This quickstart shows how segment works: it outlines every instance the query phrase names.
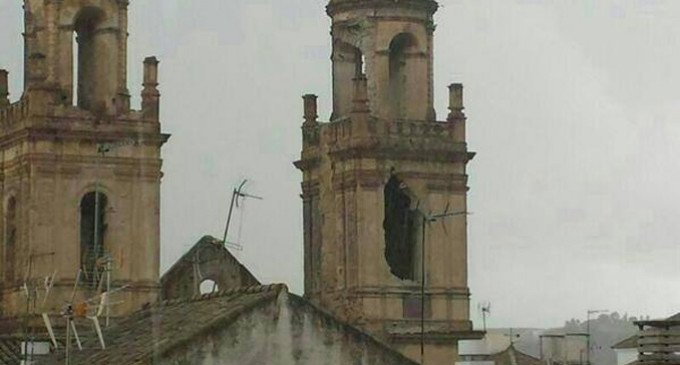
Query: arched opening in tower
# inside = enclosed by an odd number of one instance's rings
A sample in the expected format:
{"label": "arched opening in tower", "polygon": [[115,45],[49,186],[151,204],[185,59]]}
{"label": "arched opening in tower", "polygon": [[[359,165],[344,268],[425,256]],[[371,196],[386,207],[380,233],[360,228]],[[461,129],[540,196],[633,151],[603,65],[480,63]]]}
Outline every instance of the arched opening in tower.
{"label": "arched opening in tower", "polygon": [[79,108],[91,110],[96,107],[103,107],[98,105],[94,105],[97,98],[105,87],[108,81],[107,68],[108,64],[107,45],[104,40],[105,32],[98,32],[99,28],[105,17],[104,11],[96,7],[86,6],[76,16],[74,22],[73,75],[73,101]]}
{"label": "arched opening in tower", "polygon": [[415,253],[417,238],[417,212],[411,209],[411,198],[406,190],[406,185],[394,175],[389,179],[384,188],[384,202],[385,208],[383,225],[385,242],[385,258],[392,274],[397,277],[403,280],[414,280],[415,276]]}
{"label": "arched opening in tower", "polygon": [[334,86],[333,109],[334,118],[348,115],[352,108],[352,101],[354,98],[354,90],[355,80],[362,76],[366,76],[366,60],[364,55],[358,47],[336,38],[333,45],[333,82]]}
{"label": "arched opening in tower", "polygon": [[409,70],[408,66],[410,61],[409,57],[416,45],[416,41],[413,35],[409,33],[400,33],[392,39],[389,48],[389,99],[391,114],[393,118],[405,118],[407,115],[408,84]]}
{"label": "arched opening in tower", "polygon": [[13,283],[15,279],[15,266],[16,254],[17,236],[18,232],[17,227],[17,203],[15,197],[10,197],[7,202],[5,216],[5,263],[5,283]]}
{"label": "arched opening in tower", "polygon": [[80,206],[80,223],[81,245],[81,269],[83,270],[85,281],[95,286],[105,267],[101,261],[105,256],[105,237],[107,225],[105,214],[108,203],[108,199],[106,195],[101,192],[89,192],[82,198]]}

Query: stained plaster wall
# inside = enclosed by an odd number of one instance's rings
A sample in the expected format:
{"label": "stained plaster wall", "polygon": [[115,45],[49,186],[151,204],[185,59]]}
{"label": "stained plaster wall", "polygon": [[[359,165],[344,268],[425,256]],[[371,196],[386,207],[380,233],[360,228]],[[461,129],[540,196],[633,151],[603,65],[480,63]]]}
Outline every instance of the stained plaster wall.
{"label": "stained plaster wall", "polygon": [[355,329],[340,323],[318,310],[301,299],[283,292],[278,299],[241,316],[235,322],[171,352],[162,357],[156,364],[238,365],[257,364],[303,365],[308,364],[348,364],[365,365],[374,364],[393,365],[400,364],[409,365],[416,364],[394,351],[381,345],[371,338]]}

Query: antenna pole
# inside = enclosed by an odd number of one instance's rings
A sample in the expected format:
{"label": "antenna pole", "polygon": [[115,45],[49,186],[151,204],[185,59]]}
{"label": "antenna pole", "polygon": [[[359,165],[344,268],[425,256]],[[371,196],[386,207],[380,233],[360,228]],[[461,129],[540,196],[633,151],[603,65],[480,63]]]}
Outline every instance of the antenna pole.
{"label": "antenna pole", "polygon": [[424,365],[425,364],[424,357],[425,327],[425,247],[426,227],[426,223],[428,219],[424,216],[422,221],[421,234],[421,309],[421,345],[421,364]]}
{"label": "antenna pole", "polygon": [[487,331],[486,320],[486,312],[483,307],[482,309],[483,323],[483,327],[485,332]]}
{"label": "antenna pole", "polygon": [[[107,255],[106,267],[107,275],[107,288],[106,290],[107,294],[110,293],[111,287],[111,260],[110,256]],[[108,301],[106,303],[106,313],[105,326],[109,328],[110,320],[110,307]]]}
{"label": "antenna pole", "polygon": [[[66,333],[66,342],[65,357],[66,365],[71,365],[70,353],[71,347],[71,313],[67,314]],[[69,306],[68,311],[70,312],[71,308]]]}
{"label": "antenna pole", "polygon": [[248,180],[246,179],[241,182],[241,183],[237,188],[233,190],[231,201],[224,233],[223,237],[222,244],[226,246],[227,244],[227,237],[230,226],[234,205],[238,205],[238,198],[251,198],[259,200],[263,200],[263,198],[261,197],[245,193],[242,191],[244,187]]}
{"label": "antenna pole", "polygon": [[224,243],[222,244],[226,244],[226,241],[229,228],[235,202],[236,199],[238,195],[238,193],[236,189],[234,189],[232,195],[230,206],[229,210],[226,224],[222,242]]}

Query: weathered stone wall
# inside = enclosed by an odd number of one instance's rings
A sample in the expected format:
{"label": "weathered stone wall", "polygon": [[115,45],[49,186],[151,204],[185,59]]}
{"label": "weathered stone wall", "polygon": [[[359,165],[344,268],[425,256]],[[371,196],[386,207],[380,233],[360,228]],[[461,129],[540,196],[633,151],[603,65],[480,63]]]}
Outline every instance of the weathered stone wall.
{"label": "weathered stone wall", "polygon": [[[158,117],[157,61],[152,58],[145,60],[142,110],[130,110],[126,82],[127,0],[69,0],[59,1],[25,0],[25,88],[20,100],[10,105],[0,104],[0,265],[0,314],[13,317],[26,312],[26,299],[21,288],[24,282],[44,293],[44,277],[57,274],[46,305],[30,311],[59,313],[64,303],[69,301],[81,263],[81,202],[84,196],[96,190],[106,195],[103,247],[112,260],[112,288],[126,287],[111,300],[122,303],[111,307],[113,315],[129,312],[156,300],[159,292],[161,147],[170,136],[161,133]],[[73,33],[83,27],[88,28],[82,35],[92,37],[93,45],[81,58],[80,77],[73,76]],[[15,245],[8,245],[7,206],[11,198],[17,200]],[[92,277],[82,276],[75,300],[93,297],[97,293],[83,283]],[[90,101],[74,105],[73,84],[76,78]]]}
{"label": "weathered stone wall", "polygon": [[392,365],[414,365],[412,361],[380,345],[372,338],[323,314],[302,300],[286,293],[282,293],[279,299],[239,317],[235,322],[224,329],[217,328],[194,341],[173,351],[153,364],[243,365],[254,364],[305,365],[331,364]]}
{"label": "weathered stone wall", "polygon": [[[433,17],[438,4],[430,0],[399,0],[351,1],[333,0],[326,9],[332,20],[333,54],[333,114],[329,123],[319,122],[314,95],[306,95],[301,159],[295,164],[303,173],[303,196],[305,267],[305,297],[340,317],[382,338],[412,358],[420,361],[421,312],[425,313],[425,360],[430,363],[446,363],[457,356],[457,339],[478,338],[482,334],[473,332],[469,316],[469,293],[467,271],[467,164],[474,156],[467,147],[461,85],[455,84],[450,87],[450,112],[446,121],[436,122],[432,99],[432,53]],[[385,240],[385,185],[393,175],[399,179],[411,200],[411,208],[419,217],[408,233],[417,237],[412,243],[412,272],[401,279],[392,273],[385,253],[390,243]],[[422,226],[425,215],[456,212],[456,214]],[[425,305],[421,308],[421,285],[424,281]]]}
{"label": "weathered stone wall", "polygon": [[199,294],[199,285],[206,280],[213,280],[217,285],[217,289],[221,291],[250,286],[260,285],[259,281],[224,247],[221,241],[209,236],[205,236],[161,277],[161,295],[163,300],[182,298],[190,298]]}

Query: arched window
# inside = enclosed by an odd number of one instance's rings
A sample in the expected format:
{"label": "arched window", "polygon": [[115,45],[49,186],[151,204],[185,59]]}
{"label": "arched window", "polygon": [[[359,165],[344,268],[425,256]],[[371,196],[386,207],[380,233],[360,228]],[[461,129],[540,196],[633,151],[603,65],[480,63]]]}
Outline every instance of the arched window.
{"label": "arched window", "polygon": [[209,279],[207,279],[200,283],[199,291],[201,295],[205,294],[209,294],[214,292],[219,291],[218,285],[216,281]]}
{"label": "arched window", "polygon": [[17,225],[17,203],[15,197],[11,197],[7,200],[5,215],[5,232],[4,236],[5,250],[5,281],[8,283],[12,283],[15,279],[15,271],[16,249],[18,232]]}
{"label": "arched window", "polygon": [[74,47],[74,60],[73,64],[74,82],[74,101],[77,101],[77,106],[84,109],[92,110],[92,108],[98,106],[92,105],[93,101],[101,92],[106,80],[106,70],[108,59],[108,55],[102,53],[106,52],[107,48],[101,38],[101,33],[97,32],[99,26],[104,19],[104,12],[99,8],[87,6],[83,8],[78,14],[75,19],[74,26],[76,47]]}
{"label": "arched window", "polygon": [[354,80],[361,76],[366,74],[366,65],[365,58],[360,49],[339,39],[335,39],[333,46],[333,81],[334,95],[333,99],[334,103],[333,109],[334,117],[339,117],[347,115],[352,109],[352,102],[354,91]]}
{"label": "arched window", "polygon": [[408,67],[410,54],[414,51],[416,44],[415,38],[410,33],[401,33],[394,37],[391,42],[389,48],[389,74],[390,106],[393,118],[402,118],[406,116],[406,102],[408,98],[407,92],[408,78],[409,71]]}
{"label": "arched window", "polygon": [[393,175],[386,184],[384,190],[384,204],[385,208],[383,225],[385,241],[385,257],[388,264],[393,275],[403,280],[408,279],[413,280],[415,277],[415,270],[414,261],[416,245],[417,215],[415,211],[411,209],[411,199],[406,191],[406,187],[403,182]]}
{"label": "arched window", "polygon": [[84,274],[84,281],[96,285],[103,270],[103,266],[99,265],[99,260],[105,256],[105,237],[107,225],[105,214],[108,202],[107,196],[101,192],[90,192],[83,197],[80,204],[80,222],[81,244],[81,268]]}

